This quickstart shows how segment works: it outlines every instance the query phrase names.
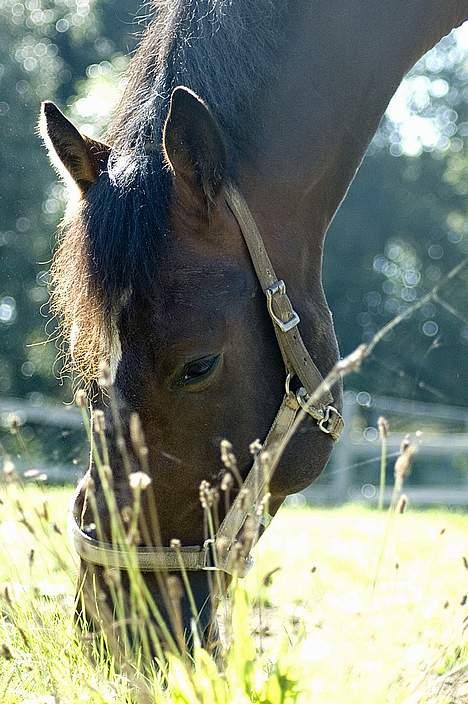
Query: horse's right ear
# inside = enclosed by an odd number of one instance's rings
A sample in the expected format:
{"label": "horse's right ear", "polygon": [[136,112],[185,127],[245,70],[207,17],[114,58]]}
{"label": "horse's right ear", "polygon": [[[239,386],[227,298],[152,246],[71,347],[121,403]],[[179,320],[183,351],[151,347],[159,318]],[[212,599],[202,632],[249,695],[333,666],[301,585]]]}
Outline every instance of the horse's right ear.
{"label": "horse's right ear", "polygon": [[44,102],[42,106],[39,126],[40,132],[48,149],[51,161],[61,176],[66,180],[71,179],[78,187],[83,196],[90,186],[95,183],[101,172],[106,168],[110,147],[81,134],[74,126],[52,102]]}

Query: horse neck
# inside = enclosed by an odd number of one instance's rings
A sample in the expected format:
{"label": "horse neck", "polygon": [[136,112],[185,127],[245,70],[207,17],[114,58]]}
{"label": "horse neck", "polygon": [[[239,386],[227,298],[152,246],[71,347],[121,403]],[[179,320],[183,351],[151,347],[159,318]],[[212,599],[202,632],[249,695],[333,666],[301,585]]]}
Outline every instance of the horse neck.
{"label": "horse neck", "polygon": [[331,220],[351,182],[390,99],[409,68],[442,37],[466,18],[466,0],[417,0],[378,4],[373,0],[324,0],[318,3],[301,0],[290,10],[287,44],[278,77],[267,95],[262,96],[258,111],[260,125],[254,157],[241,167],[241,186],[255,214],[274,260],[279,263],[279,276],[294,278],[299,287],[320,288],[321,255],[324,236]]}

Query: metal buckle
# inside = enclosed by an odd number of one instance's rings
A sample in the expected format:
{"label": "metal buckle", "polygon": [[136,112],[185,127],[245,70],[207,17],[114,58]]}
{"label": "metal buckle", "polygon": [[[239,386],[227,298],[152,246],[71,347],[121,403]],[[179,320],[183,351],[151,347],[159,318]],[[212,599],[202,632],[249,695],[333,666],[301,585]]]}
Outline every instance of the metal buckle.
{"label": "metal buckle", "polygon": [[[203,544],[203,551],[204,553],[202,570],[207,571],[226,571],[231,574],[230,570],[220,566],[215,566],[218,561],[215,557],[216,545],[216,541],[213,539],[206,539]],[[249,554],[244,558],[244,562],[237,565],[237,572],[239,577],[244,577],[254,564],[254,558]],[[228,557],[230,548],[229,549],[227,555]]]}
{"label": "metal buckle", "polygon": [[[292,310],[291,318],[287,321],[282,321],[275,313],[273,309],[273,300],[276,295],[286,296],[286,286],[283,280],[279,280],[273,285],[266,289],[267,305],[270,316],[276,325],[280,328],[282,332],[288,332],[299,324],[300,320],[299,316],[296,311]],[[289,298],[288,300],[290,304]]]}
{"label": "metal buckle", "polygon": [[[330,405],[325,407],[325,409],[316,409],[309,405],[309,395],[303,386],[296,391],[296,398],[299,406],[313,418],[317,423],[320,430],[326,434],[332,434],[333,432],[332,422],[333,422],[332,416],[334,415],[341,419],[342,417],[338,410],[334,407]],[[289,384],[287,384],[287,388],[289,388]]]}
{"label": "metal buckle", "polygon": [[331,423],[331,415],[334,414],[341,418],[341,415],[335,407],[331,406],[327,406],[325,410],[324,416],[322,420],[318,422],[319,427],[324,433],[328,434],[332,434],[332,428],[327,424]]}
{"label": "metal buckle", "polygon": [[286,377],[285,384],[285,392],[287,396],[288,396],[293,393],[290,387],[291,382],[292,378],[294,375],[290,372],[289,372]]}
{"label": "metal buckle", "polygon": [[203,544],[203,549],[204,553],[202,569],[206,571],[215,571],[219,569],[216,566],[215,552],[216,548],[214,539],[206,539]]}

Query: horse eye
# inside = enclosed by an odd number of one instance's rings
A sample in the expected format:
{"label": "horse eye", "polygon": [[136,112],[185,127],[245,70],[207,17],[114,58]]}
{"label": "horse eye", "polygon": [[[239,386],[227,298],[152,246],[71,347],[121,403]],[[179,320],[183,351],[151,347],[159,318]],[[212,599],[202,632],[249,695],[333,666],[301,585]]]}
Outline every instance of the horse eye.
{"label": "horse eye", "polygon": [[179,379],[179,385],[186,385],[195,384],[208,378],[215,370],[218,366],[220,358],[220,355],[210,355],[188,363],[184,366],[183,371]]}

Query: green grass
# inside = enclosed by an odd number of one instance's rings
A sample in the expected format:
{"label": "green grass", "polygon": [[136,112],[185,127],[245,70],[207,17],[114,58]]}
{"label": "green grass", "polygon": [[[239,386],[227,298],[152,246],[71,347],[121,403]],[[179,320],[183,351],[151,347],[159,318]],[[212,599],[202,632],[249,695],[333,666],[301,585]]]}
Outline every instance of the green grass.
{"label": "green grass", "polygon": [[[468,664],[468,647],[463,635],[463,621],[468,615],[468,607],[461,602],[468,589],[468,573],[462,557],[468,557],[468,516],[447,511],[407,512],[389,524],[387,515],[354,506],[337,509],[286,509],[277,517],[257,548],[256,566],[237,595],[233,621],[234,633],[225,671],[221,674],[211,657],[199,649],[195,655],[195,669],[172,657],[168,688],[162,689],[156,675],[150,685],[152,701],[181,704],[243,704],[251,701],[260,704],[312,703],[329,704],[396,704],[407,702],[447,704],[467,702],[459,676],[454,687],[446,673],[460,673]],[[13,483],[0,491],[0,666],[0,700],[3,704],[114,703],[143,701],[138,681],[119,674],[105,657],[91,663],[71,624],[77,564],[66,535],[66,515],[72,491],[63,489],[21,488]],[[47,500],[49,519],[44,532],[35,514]],[[22,505],[29,529],[22,523],[17,501]],[[278,567],[268,585],[263,584],[265,575]]]}

